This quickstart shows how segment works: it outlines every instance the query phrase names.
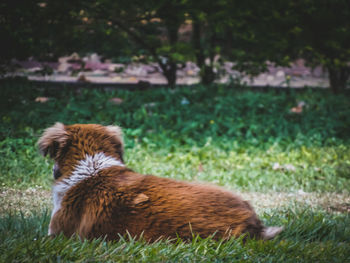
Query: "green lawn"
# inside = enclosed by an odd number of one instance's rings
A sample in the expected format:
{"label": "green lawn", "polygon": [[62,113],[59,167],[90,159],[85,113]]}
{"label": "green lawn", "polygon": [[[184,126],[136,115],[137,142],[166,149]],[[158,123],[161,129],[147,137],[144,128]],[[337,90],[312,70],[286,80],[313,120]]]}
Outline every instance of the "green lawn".
{"label": "green lawn", "polygon": [[[40,89],[24,80],[1,81],[0,112],[0,185],[2,208],[0,212],[0,262],[65,261],[122,261],[129,262],[135,260],[147,262],[180,261],[204,261],[299,262],[350,262],[350,218],[349,214],[350,164],[350,94],[334,95],[327,90],[283,91],[254,92],[248,89],[223,86],[180,88],[174,90],[158,89],[143,91],[64,90]],[[263,242],[251,240],[244,244],[239,240],[231,240],[225,243],[195,237],[192,243],[185,243],[180,240],[162,241],[152,244],[126,237],[117,242],[110,243],[99,240],[88,242],[60,237],[53,239],[46,237],[50,211],[49,189],[52,182],[51,176],[52,162],[40,156],[36,147],[36,142],[42,131],[57,121],[67,124],[80,123],[116,124],[123,128],[126,146],[125,159],[128,166],[139,172],[183,180],[214,183],[246,194],[255,193],[260,197],[254,204],[259,214],[267,225],[284,225],[286,229],[275,241]],[[289,112],[300,100],[307,103],[302,115]],[[20,201],[27,189],[33,192],[25,203]],[[275,197],[279,193],[286,195],[284,203],[276,202]],[[49,102],[43,103],[34,101],[39,96],[49,97]],[[123,99],[123,104],[115,105],[109,100],[116,97]],[[318,202],[325,196],[330,196],[326,202]],[[306,203],[308,195],[317,197]],[[14,192],[19,196],[14,202]]]}

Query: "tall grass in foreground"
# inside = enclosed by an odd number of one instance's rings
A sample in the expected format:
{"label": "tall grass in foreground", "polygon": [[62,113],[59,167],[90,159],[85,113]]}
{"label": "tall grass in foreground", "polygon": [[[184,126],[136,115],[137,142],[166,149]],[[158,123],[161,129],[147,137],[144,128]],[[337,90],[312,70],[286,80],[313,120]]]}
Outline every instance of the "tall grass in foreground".
{"label": "tall grass in foreground", "polygon": [[210,238],[202,239],[196,235],[191,242],[185,242],[181,240],[161,241],[149,244],[141,239],[126,236],[115,242],[107,242],[101,239],[90,241],[82,241],[76,238],[67,239],[61,235],[53,239],[45,235],[49,220],[48,213],[35,213],[30,217],[26,218],[17,214],[4,215],[0,217],[0,262],[106,262],[111,261],[120,262],[216,262],[347,262],[350,258],[350,215],[330,215],[320,211],[300,210],[287,209],[271,211],[263,215],[264,220],[274,224],[283,225],[287,228],[277,239],[265,242],[253,240],[249,240],[244,244],[241,239],[232,239],[226,242],[220,241],[215,241]]}

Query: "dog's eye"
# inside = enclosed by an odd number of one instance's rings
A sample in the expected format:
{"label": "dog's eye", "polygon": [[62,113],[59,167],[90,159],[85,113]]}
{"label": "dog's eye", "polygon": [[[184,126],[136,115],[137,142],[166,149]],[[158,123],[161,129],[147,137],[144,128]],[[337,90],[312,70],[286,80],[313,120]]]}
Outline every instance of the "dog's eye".
{"label": "dog's eye", "polygon": [[53,175],[54,179],[57,179],[62,176],[62,175],[59,168],[57,164],[55,164],[53,168]]}

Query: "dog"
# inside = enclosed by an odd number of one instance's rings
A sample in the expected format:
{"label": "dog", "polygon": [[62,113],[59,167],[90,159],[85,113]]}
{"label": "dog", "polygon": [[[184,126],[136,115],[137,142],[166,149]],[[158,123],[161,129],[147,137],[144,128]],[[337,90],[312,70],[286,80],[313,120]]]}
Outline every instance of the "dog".
{"label": "dog", "polygon": [[185,240],[191,240],[195,234],[204,237],[212,236],[216,239],[226,239],[243,235],[253,238],[267,240],[273,238],[282,231],[282,227],[265,227],[259,219],[250,204],[239,197],[228,191],[218,187],[180,181],[148,175],[139,174],[126,167],[123,160],[124,147],[121,128],[117,126],[103,126],[95,124],[83,124],[65,125],[57,122],[54,126],[46,129],[38,142],[39,149],[43,156],[49,155],[55,162],[53,170],[54,181],[53,188],[53,209],[49,226],[48,234],[54,236],[62,233],[68,237],[76,235],[83,239],[89,239],[102,237],[108,240],[117,240],[122,236],[128,233],[134,237],[142,237],[146,240],[151,242],[162,238],[175,239],[179,237]]}

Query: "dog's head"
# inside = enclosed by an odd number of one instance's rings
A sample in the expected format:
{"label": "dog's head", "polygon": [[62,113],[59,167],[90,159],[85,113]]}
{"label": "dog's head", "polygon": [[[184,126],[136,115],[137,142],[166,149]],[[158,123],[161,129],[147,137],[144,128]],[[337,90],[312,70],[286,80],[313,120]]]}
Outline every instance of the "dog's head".
{"label": "dog's head", "polygon": [[82,162],[90,161],[92,166],[99,165],[104,157],[104,161],[123,162],[123,142],[121,129],[117,126],[104,126],[93,124],[83,124],[65,125],[58,122],[54,126],[47,128],[38,142],[39,149],[43,156],[49,155],[55,162],[54,171],[54,177],[57,181],[70,175],[78,165]]}

